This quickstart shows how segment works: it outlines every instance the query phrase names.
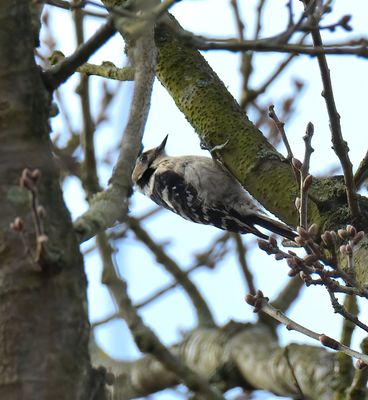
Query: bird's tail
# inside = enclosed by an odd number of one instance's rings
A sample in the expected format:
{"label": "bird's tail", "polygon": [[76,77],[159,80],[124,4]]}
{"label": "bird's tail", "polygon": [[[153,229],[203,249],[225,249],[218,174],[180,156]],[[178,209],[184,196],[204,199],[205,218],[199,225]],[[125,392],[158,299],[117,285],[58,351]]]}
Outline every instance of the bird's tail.
{"label": "bird's tail", "polygon": [[297,235],[297,233],[293,231],[290,227],[285,224],[268,217],[267,215],[260,214],[247,215],[247,221],[253,225],[258,225],[274,233],[284,237],[290,240],[294,240]]}

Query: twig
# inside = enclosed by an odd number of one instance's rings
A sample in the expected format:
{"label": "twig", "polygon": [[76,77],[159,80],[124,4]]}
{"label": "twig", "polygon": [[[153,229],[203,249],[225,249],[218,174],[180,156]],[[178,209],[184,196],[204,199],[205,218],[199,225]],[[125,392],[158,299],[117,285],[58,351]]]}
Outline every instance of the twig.
{"label": "twig", "polygon": [[311,145],[311,141],[314,133],[314,128],[313,123],[309,122],[306,129],[306,133],[303,138],[305,145],[305,153],[303,162],[300,168],[300,188],[301,192],[300,203],[300,226],[307,229],[308,225],[308,192],[310,187],[312,183],[312,176],[307,173],[309,173],[310,159],[311,155],[314,151]]}
{"label": "twig", "polygon": [[331,303],[334,309],[334,311],[350,321],[365,331],[368,332],[368,326],[359,320],[357,316],[351,313],[344,308],[338,301],[333,291],[327,285],[327,290],[330,296]]}
{"label": "twig", "polygon": [[263,296],[262,292],[258,291],[257,295],[253,296],[249,294],[246,297],[246,302],[255,307],[254,312],[262,311],[273,318],[277,319],[281,323],[285,325],[288,330],[294,330],[320,342],[324,346],[332,349],[336,351],[341,351],[350,356],[361,360],[368,365],[368,356],[340,343],[334,339],[324,334],[319,334],[297,323],[286,316],[279,310],[276,309],[270,305],[267,298]]}
{"label": "twig", "polygon": [[94,35],[76,50],[73,54],[43,73],[43,77],[45,84],[50,91],[54,90],[69,78],[76,70],[80,66],[86,62],[90,56],[113,36],[116,31],[111,20],[102,25]]}
{"label": "twig", "polygon": [[99,320],[92,323],[91,324],[91,330],[95,329],[97,327],[105,324],[111,321],[120,317],[120,313],[119,312],[115,312],[109,315],[104,318],[100,319]]}
{"label": "twig", "polygon": [[[327,60],[324,54],[317,56],[320,71],[323,85],[323,96],[325,100],[330,122],[330,126],[333,148],[340,161],[343,171],[349,208],[354,221],[355,222],[359,221],[361,216],[356,189],[353,177],[352,164],[348,155],[349,149],[347,144],[343,139],[340,121],[340,116],[337,110]],[[309,16],[309,20],[312,26],[311,34],[312,36],[314,47],[322,47],[323,45],[321,35],[318,26],[318,21],[314,15],[310,12]],[[304,0],[305,8],[307,9],[309,1]]]}
{"label": "twig", "polygon": [[291,148],[284,128],[285,124],[285,123],[280,121],[276,114],[274,109],[274,105],[270,105],[269,108],[269,116],[273,121],[278,132],[279,132],[283,142],[287,151],[287,160],[289,161],[293,171],[295,178],[297,182],[300,182],[300,175],[299,171],[294,165],[292,162],[293,157],[294,159],[293,153]]}
{"label": "twig", "polygon": [[237,29],[238,37],[241,39],[239,40],[244,40],[244,30],[245,26],[241,18],[237,0],[231,0],[230,3],[231,6],[234,12],[235,20]]}
{"label": "twig", "polygon": [[256,11],[257,15],[257,19],[256,21],[254,38],[257,40],[259,38],[262,28],[262,20],[264,7],[266,3],[266,1],[264,0],[258,0],[258,3]]}
{"label": "twig", "polygon": [[[196,255],[196,261],[191,267],[184,271],[185,274],[189,275],[196,270],[202,267],[206,267],[214,270],[215,265],[220,261],[227,251],[225,245],[229,238],[229,233],[227,232],[222,235],[211,244],[207,250],[203,252]],[[161,288],[161,289],[149,296],[144,300],[134,305],[136,309],[142,308],[162,296],[162,295],[175,288],[180,284],[176,281]],[[92,328],[106,323],[110,321],[119,317],[119,313],[114,312],[108,316],[92,324]],[[219,250],[216,248],[220,246]]]}
{"label": "twig", "polygon": [[[289,276],[295,276],[299,274],[305,282],[307,286],[312,285],[323,285],[335,292],[359,295],[357,296],[368,298],[368,290],[359,284],[354,277],[341,269],[337,264],[335,259],[331,259],[325,256],[320,248],[319,244],[315,243],[313,240],[317,232],[317,226],[313,224],[309,227],[308,231],[301,227],[297,227],[298,235],[294,241],[307,249],[308,255],[302,258],[297,256],[295,252],[290,251],[287,253],[279,248],[276,241],[271,237],[268,242],[263,240],[258,240],[258,244],[259,248],[269,254],[274,254],[277,260],[286,259],[289,267],[290,267]],[[335,232],[331,231],[326,231],[321,236],[323,241],[330,250],[336,243],[332,238],[337,236]],[[364,236],[364,232],[357,232],[354,236],[354,240],[357,244]],[[343,279],[347,286],[342,285],[334,278],[339,278]],[[320,279],[314,280],[310,277],[313,273],[319,275]],[[331,267],[333,271],[325,269],[327,266]]]}
{"label": "twig", "polygon": [[[193,272],[199,268],[206,267],[214,269],[216,265],[222,258],[227,252],[225,245],[229,238],[229,234],[226,232],[225,234],[220,236],[220,238],[216,239],[213,244],[210,245],[208,250],[196,255],[196,262],[189,268],[184,271],[185,274],[189,276]],[[138,309],[147,305],[169,291],[173,289],[179,285],[179,283],[176,279],[176,281],[163,287],[158,291],[152,294],[142,301],[134,305]],[[220,249],[216,249],[218,245],[220,245]]]}
{"label": "twig", "polygon": [[106,13],[101,13],[93,12],[89,10],[85,10],[81,8],[86,4],[82,1],[78,2],[74,2],[74,4],[70,3],[69,1],[59,0],[35,0],[36,3],[45,4],[46,4],[66,10],[70,10],[71,11],[76,9],[80,10],[80,11],[83,15],[106,19],[109,15]]}
{"label": "twig", "polygon": [[246,248],[243,243],[241,236],[240,234],[234,233],[233,235],[236,245],[239,264],[241,267],[242,272],[246,282],[248,291],[255,296],[256,292],[256,288],[255,290],[253,275],[250,270],[246,259]]}
{"label": "twig", "polygon": [[[253,90],[250,97],[249,97],[248,101],[253,101],[261,94],[265,93],[267,89],[286,68],[296,56],[296,54],[292,54],[288,56],[287,56],[285,60],[279,64],[272,74],[268,77],[258,89]],[[303,39],[304,41],[304,36]]]}
{"label": "twig", "polygon": [[127,223],[136,236],[142,243],[146,245],[155,256],[157,261],[163,265],[166,270],[175,277],[175,278],[183,288],[192,302],[197,314],[198,320],[201,325],[211,326],[215,326],[215,322],[207,304],[194,284],[188,277],[186,273],[182,271],[176,262],[166,254],[164,250],[160,246],[155,243],[139,224],[136,220],[130,217],[127,221]]}
{"label": "twig", "polygon": [[[241,108],[244,108],[250,93],[249,94],[249,89],[248,85],[250,76],[252,71],[252,53],[248,52],[242,52],[241,57],[241,64],[240,69],[242,76],[243,81],[241,87],[241,98],[239,103]],[[234,14],[237,29],[237,33],[240,41],[242,41],[245,39],[244,34],[244,30],[245,26],[240,14],[237,0],[231,0],[230,3],[232,7]]]}
{"label": "twig", "polygon": [[[45,217],[46,212],[43,206],[39,204],[39,198],[37,186],[39,180],[41,176],[41,172],[38,168],[32,171],[27,168],[25,168],[22,172],[20,179],[20,186],[23,187],[29,191],[31,195],[31,209],[36,235],[36,243],[35,262],[39,265],[42,270],[46,270],[47,267],[54,262],[51,257],[52,253],[47,251],[47,246],[48,236],[45,234],[43,221]],[[23,222],[19,217],[9,226],[14,230],[20,233],[28,255],[29,253],[28,246],[23,235],[25,230]]]}
{"label": "twig", "polygon": [[248,40],[240,41],[237,39],[228,39],[225,41],[215,38],[206,38],[188,33],[181,34],[185,39],[187,44],[199,50],[226,50],[234,52],[242,51],[271,52],[301,54],[317,57],[320,55],[353,55],[364,58],[368,58],[368,49],[366,40],[362,39],[355,41],[350,41],[339,43],[335,43],[328,45],[319,46],[301,45],[293,43],[289,44],[282,44],[278,43],[272,38],[267,38],[256,40]]}
{"label": "twig", "polygon": [[[92,119],[90,103],[89,82],[89,78],[85,75],[81,75],[77,93],[79,94],[82,108],[83,125],[81,138],[81,142],[83,153],[83,159],[81,167],[81,176],[82,184],[87,194],[87,198],[91,199],[92,195],[101,190],[98,179],[95,153],[94,140],[95,126]],[[79,9],[75,9],[73,12],[73,16],[77,41],[79,48],[84,44],[84,18]]]}

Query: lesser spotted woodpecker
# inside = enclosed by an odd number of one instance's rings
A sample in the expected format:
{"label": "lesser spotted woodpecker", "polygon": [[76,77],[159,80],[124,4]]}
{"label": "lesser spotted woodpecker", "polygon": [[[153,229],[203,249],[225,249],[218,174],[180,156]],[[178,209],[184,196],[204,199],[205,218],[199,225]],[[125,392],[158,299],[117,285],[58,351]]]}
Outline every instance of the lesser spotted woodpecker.
{"label": "lesser spotted woodpecker", "polygon": [[212,225],[221,229],[244,234],[251,233],[266,240],[268,236],[260,232],[254,225],[258,225],[284,237],[293,240],[296,235],[287,225],[274,220],[263,213],[252,198],[243,188],[237,180],[216,161],[210,158],[201,156],[185,156],[173,157],[167,156],[165,152],[167,136],[160,145],[141,154],[137,161],[131,177],[138,190],[150,198],[159,205],[177,214],[186,219],[199,223]]}

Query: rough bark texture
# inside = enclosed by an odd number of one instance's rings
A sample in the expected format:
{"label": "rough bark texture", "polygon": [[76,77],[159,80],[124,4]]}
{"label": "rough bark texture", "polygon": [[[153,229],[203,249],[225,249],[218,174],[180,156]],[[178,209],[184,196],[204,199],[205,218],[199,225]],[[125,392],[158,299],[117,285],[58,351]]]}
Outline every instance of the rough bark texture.
{"label": "rough bark texture", "polygon": [[[324,349],[312,346],[295,344],[284,347],[279,346],[276,336],[263,324],[249,325],[232,322],[226,326],[218,329],[198,329],[187,335],[183,342],[171,349],[174,353],[179,355],[188,365],[208,378],[224,390],[238,386],[248,389],[262,389],[278,395],[295,398],[299,398],[300,393],[295,383],[295,377],[306,399],[328,400],[332,398],[335,388],[336,374],[334,370],[336,363],[336,353],[329,352]],[[129,363],[118,363],[101,356],[98,358],[117,374],[114,400],[126,400],[148,395],[155,392],[179,384],[178,379],[170,372],[166,371],[160,363],[151,356],[147,356],[135,362]],[[354,369],[350,363],[350,370]]]}
{"label": "rough bark texture", "polygon": [[[86,281],[83,269],[83,263],[73,231],[69,215],[64,204],[58,180],[58,172],[53,161],[49,137],[48,115],[50,99],[41,80],[40,72],[34,61],[33,49],[35,36],[31,26],[30,3],[26,0],[7,1],[0,2],[0,197],[1,201],[0,216],[0,399],[92,399],[92,374],[88,352],[89,327],[87,318]],[[38,168],[43,173],[38,187],[39,200],[46,210],[45,233],[48,237],[47,252],[41,267],[35,261],[36,239],[31,209],[31,199],[30,192],[19,186],[19,177],[25,167],[32,169]],[[15,217],[22,217],[27,231],[23,242],[19,233],[11,230],[9,226]]]}

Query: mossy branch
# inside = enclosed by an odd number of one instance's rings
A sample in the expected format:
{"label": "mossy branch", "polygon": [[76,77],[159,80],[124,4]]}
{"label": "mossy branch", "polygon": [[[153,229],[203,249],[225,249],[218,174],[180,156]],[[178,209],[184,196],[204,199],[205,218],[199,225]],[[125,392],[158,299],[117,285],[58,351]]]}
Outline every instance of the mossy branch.
{"label": "mossy branch", "polygon": [[[220,150],[216,150],[213,155],[221,161],[252,195],[270,211],[291,225],[297,225],[298,215],[293,203],[298,192],[291,167],[281,154],[277,152],[241,109],[233,97],[228,91],[223,83],[198,51],[186,45],[185,39],[175,33],[182,28],[173,18],[169,17],[157,27],[155,40],[159,51],[159,55],[156,68],[157,77],[169,92],[177,105],[197,132],[204,147],[210,150],[219,146]],[[311,202],[310,218],[319,221],[319,214],[316,206]]]}

